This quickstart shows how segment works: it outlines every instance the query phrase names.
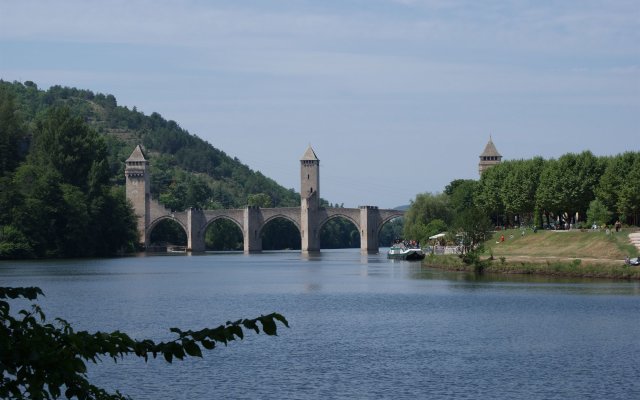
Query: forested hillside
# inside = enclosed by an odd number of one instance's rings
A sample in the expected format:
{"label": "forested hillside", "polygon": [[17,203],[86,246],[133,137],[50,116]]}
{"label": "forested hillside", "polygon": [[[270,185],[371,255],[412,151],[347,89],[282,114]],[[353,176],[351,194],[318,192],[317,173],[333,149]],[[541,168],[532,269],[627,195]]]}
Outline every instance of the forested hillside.
{"label": "forested hillside", "polygon": [[146,115],[136,109],[118,105],[115,96],[80,89],[54,86],[47,90],[40,90],[35,83],[28,81],[23,83],[0,81],[0,88],[14,98],[21,119],[26,125],[27,141],[21,145],[26,152],[37,117],[53,107],[60,106],[68,107],[72,115],[79,117],[103,137],[107,145],[110,178],[113,183],[124,184],[124,162],[137,143],[142,144],[151,162],[152,180],[152,195],[170,208],[180,210],[190,207],[215,208],[225,208],[244,207],[258,194],[262,204],[267,195],[271,206],[299,206],[299,195],[292,189],[285,189],[259,172],[255,171],[196,136],[181,128],[175,121],[167,120],[157,113]]}
{"label": "forested hillside", "polygon": [[138,242],[136,224],[133,212],[126,202],[123,188],[112,185],[107,158],[107,147],[104,140],[80,118],[71,114],[68,108],[63,107],[40,110],[37,116],[28,123],[22,118],[23,110],[17,105],[15,97],[4,87],[0,87],[0,189],[0,258],[107,256],[120,252],[132,251]]}

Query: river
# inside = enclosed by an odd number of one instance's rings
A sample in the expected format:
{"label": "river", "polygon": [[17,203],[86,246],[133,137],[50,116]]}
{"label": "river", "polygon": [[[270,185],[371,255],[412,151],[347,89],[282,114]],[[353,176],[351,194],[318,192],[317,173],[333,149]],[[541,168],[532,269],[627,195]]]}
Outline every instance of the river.
{"label": "river", "polygon": [[63,317],[78,330],[123,331],[138,339],[171,340],[168,328],[197,329],[216,326],[227,321],[279,311],[289,320],[290,329],[279,326],[279,337],[247,333],[246,339],[204,353],[204,357],[167,364],[163,359],[145,361],[128,357],[115,364],[108,358],[89,369],[91,381],[112,391],[116,389],[136,399],[318,399],[421,399],[640,399],[640,282],[599,280],[576,280],[515,276],[475,276],[420,267],[419,263],[387,260],[384,255],[362,255],[356,250],[324,251],[318,256],[304,257],[297,251],[254,254],[159,255],[109,259],[0,262],[1,286],[40,286],[46,295],[40,302],[48,318]]}

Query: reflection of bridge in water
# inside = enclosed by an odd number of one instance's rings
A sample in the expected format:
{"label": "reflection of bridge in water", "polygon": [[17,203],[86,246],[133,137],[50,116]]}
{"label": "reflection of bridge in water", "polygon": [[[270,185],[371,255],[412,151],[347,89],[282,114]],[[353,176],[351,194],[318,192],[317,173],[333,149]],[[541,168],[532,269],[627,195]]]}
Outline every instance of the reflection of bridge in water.
{"label": "reflection of bridge in water", "polygon": [[301,236],[301,249],[303,253],[320,251],[320,230],[324,224],[335,218],[345,218],[353,223],[360,233],[362,253],[378,252],[378,236],[384,224],[392,219],[403,216],[404,212],[396,210],[382,210],[374,206],[362,206],[358,208],[333,208],[320,206],[319,175],[319,160],[310,146],[301,159],[301,206],[285,208],[263,208],[251,206],[241,209],[201,210],[193,208],[182,212],[172,212],[150,197],[149,164],[138,145],[126,162],[126,195],[131,202],[138,219],[138,231],[145,247],[149,247],[151,231],[157,224],[167,219],[177,222],[187,234],[187,249],[194,252],[203,252],[205,248],[205,233],[208,226],[221,219],[229,220],[239,227],[243,235],[245,253],[262,251],[262,234],[266,225],[273,220],[280,218],[290,221],[298,228]]}

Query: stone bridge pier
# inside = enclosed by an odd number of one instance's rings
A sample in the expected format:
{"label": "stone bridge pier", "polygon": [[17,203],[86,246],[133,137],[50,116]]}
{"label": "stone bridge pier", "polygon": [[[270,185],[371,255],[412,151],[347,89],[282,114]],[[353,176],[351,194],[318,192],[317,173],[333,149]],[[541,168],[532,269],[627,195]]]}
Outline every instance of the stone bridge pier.
{"label": "stone bridge pier", "polygon": [[378,238],[381,229],[386,222],[404,215],[404,211],[392,210],[382,210],[374,206],[362,206],[358,208],[333,208],[320,206],[320,193],[319,162],[312,148],[308,148],[301,160],[301,206],[285,208],[262,208],[252,205],[241,209],[205,210],[191,208],[182,212],[172,212],[150,197],[149,161],[144,157],[141,147],[137,146],[126,162],[125,174],[127,199],[131,202],[138,220],[138,228],[141,245],[148,247],[150,243],[150,233],[157,224],[168,219],[177,222],[187,234],[187,250],[194,252],[205,252],[205,235],[207,227],[218,219],[225,219],[231,221],[240,229],[243,235],[245,253],[261,252],[263,230],[268,223],[277,218],[283,218],[293,223],[300,232],[301,240],[301,252],[308,253],[320,251],[320,229],[333,218],[345,218],[353,223],[360,233],[362,253],[376,253],[379,247]]}

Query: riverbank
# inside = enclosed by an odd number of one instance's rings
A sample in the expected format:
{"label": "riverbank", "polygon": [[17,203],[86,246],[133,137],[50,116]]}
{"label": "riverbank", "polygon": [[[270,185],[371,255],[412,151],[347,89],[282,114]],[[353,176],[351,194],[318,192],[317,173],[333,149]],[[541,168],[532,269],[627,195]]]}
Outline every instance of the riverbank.
{"label": "riverbank", "polygon": [[[549,258],[519,257],[508,258],[504,257],[491,259],[485,256],[481,261],[481,268],[484,273],[515,274],[533,274],[566,277],[581,277],[596,278],[640,280],[640,266],[627,266],[622,261],[595,259],[566,259],[550,257]],[[476,265],[467,265],[456,255],[443,255],[439,256],[428,256],[423,260],[422,265],[446,270],[472,272],[477,270]]]}
{"label": "riverbank", "polygon": [[488,273],[517,274],[533,274],[568,277],[579,277],[640,280],[640,267],[624,265],[624,257],[638,257],[638,250],[629,242],[628,235],[634,231],[626,229],[617,233],[613,232],[581,230],[565,231],[552,231],[510,230],[498,232],[485,244],[485,253],[481,256],[479,266],[465,264],[457,255],[429,256],[423,261],[423,265],[448,270],[473,272],[479,268]]}

